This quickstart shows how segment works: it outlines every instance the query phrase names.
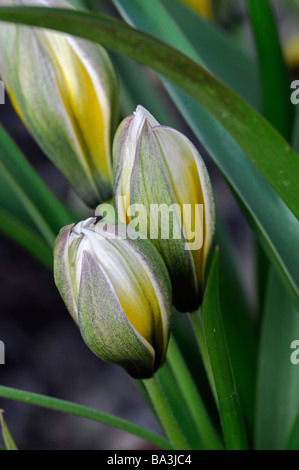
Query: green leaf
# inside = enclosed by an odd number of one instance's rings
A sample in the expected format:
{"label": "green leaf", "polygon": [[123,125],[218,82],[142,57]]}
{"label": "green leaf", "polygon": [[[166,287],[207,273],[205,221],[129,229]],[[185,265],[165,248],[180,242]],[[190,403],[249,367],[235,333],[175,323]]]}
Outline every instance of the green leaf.
{"label": "green leaf", "polygon": [[[5,181],[6,190],[9,187],[9,193],[13,193],[14,202],[8,206],[13,208],[14,214],[16,210],[16,204],[25,211],[40,233],[52,248],[56,235],[61,227],[72,222],[67,211],[41,180],[17,147],[2,127],[0,125],[0,178]],[[1,206],[4,198],[0,199]],[[28,220],[27,216],[21,220]],[[3,187],[0,192],[3,195]],[[6,199],[10,197],[6,194]],[[4,200],[4,209],[6,204]]]}
{"label": "green leaf", "polygon": [[158,370],[157,374],[165,395],[167,398],[169,405],[172,410],[181,429],[192,449],[199,450],[203,450],[204,446],[198,433],[196,426],[188,409],[185,401],[178,387],[178,385],[168,364],[167,361],[162,368]]}
{"label": "green leaf", "polygon": [[[233,366],[235,373],[241,400],[244,405],[247,421],[251,430],[253,430],[254,387],[252,385],[255,379],[256,367],[256,357],[257,343],[246,305],[246,300],[235,263],[229,236],[225,231],[223,223],[218,214],[217,218],[215,240],[221,247],[221,293],[223,318]],[[173,120],[171,110],[163,107],[157,91],[149,79],[148,75],[136,64],[118,55],[117,64],[121,63],[120,74],[121,79],[126,81],[133,101],[137,91],[137,100],[128,110],[126,114],[131,113],[135,105],[140,102],[148,108],[161,123],[171,125]],[[180,338],[184,354],[192,347],[190,334],[184,324],[177,328],[176,322],[181,319],[181,315],[177,314],[173,316],[172,329],[176,331],[174,335],[186,333],[187,338]],[[202,390],[206,384],[204,374],[200,373],[198,352],[195,344],[195,349],[188,354],[188,364],[198,379]],[[167,388],[167,397],[173,389],[173,385]],[[247,342],[246,350],[242,347],[245,341]],[[191,316],[196,321],[196,314]],[[195,16],[190,12],[192,18]],[[139,76],[142,71],[142,78]],[[176,409],[181,409],[177,405]]]}
{"label": "green leaf", "polygon": [[[180,0],[161,0],[161,4],[165,6],[170,14],[204,63],[207,68],[217,77],[225,83],[254,107],[257,108],[259,103],[259,88],[257,66],[253,59],[242,50],[239,46],[226,32],[210,21],[207,21],[197,15]],[[178,47],[174,42],[169,40],[169,42]]]}
{"label": "green leaf", "polygon": [[298,412],[294,425],[288,437],[286,446],[286,450],[299,450],[299,412]]}
{"label": "green leaf", "polygon": [[34,230],[26,225],[26,224],[0,208],[0,230],[7,236],[16,242],[50,269],[52,269],[53,261],[53,256],[52,251],[39,234]]}
{"label": "green leaf", "polygon": [[142,427],[113,415],[101,412],[91,408],[67,401],[30,392],[25,391],[3,386],[0,386],[0,397],[9,399],[41,407],[71,414],[72,415],[88,419],[105,424],[135,435],[149,442],[162,449],[171,450],[172,447],[168,441],[162,437]]}
{"label": "green leaf", "polygon": [[190,449],[190,445],[187,441],[186,436],[184,435],[175,415],[171,408],[167,397],[164,393],[158,375],[154,374],[152,378],[142,380],[155,409],[155,411],[164,430],[175,450],[186,450]]}
{"label": "green leaf", "polygon": [[[260,240],[268,256],[274,264],[294,299],[299,306],[299,253],[296,247],[298,242],[296,233],[299,233],[299,223],[275,192],[250,161],[245,154],[229,135],[209,114],[187,95],[167,81],[163,80],[164,85],[172,97],[195,134],[199,138],[241,202],[241,206]],[[183,52],[187,52],[193,58],[198,57],[171,19],[169,20],[167,13],[160,7],[160,3],[156,0],[142,4],[137,0],[126,2],[122,0],[115,0],[116,5],[121,5],[120,11],[124,14],[126,19],[133,18],[137,27],[144,29],[148,32],[152,32],[162,39],[170,42]],[[168,23],[167,31],[163,24]],[[143,13],[146,8],[146,17]],[[285,230],[280,230],[283,225]]]}
{"label": "green leaf", "polygon": [[[195,133],[205,145],[220,168],[225,170],[224,174],[238,195],[242,194],[242,201],[249,201],[251,213],[260,210],[257,226],[265,222],[267,230],[271,237],[273,224],[268,211],[274,199],[277,206],[277,197],[275,193],[264,200],[261,195],[265,196],[267,188],[263,188],[263,179],[255,169],[255,174],[251,175],[250,170],[245,164],[242,168],[241,163],[248,161],[246,157],[229,137],[225,131],[190,98],[172,85],[163,80],[163,82]],[[256,362],[257,342],[252,323],[249,318],[246,305],[241,296],[237,274],[233,272],[233,259],[222,231],[218,219],[216,227],[216,235],[223,246],[221,270],[225,264],[231,268],[229,273],[227,266],[221,277],[221,304],[224,324],[232,363],[242,404],[245,411],[246,423],[252,434],[254,426],[254,389],[253,385],[256,375]],[[136,26],[156,34],[161,38],[170,42],[183,52],[187,52],[191,57],[196,58],[196,53],[188,43],[175,24],[156,0],[145,3],[134,0],[127,2],[123,0],[114,0],[126,20],[130,19]],[[191,317],[199,342],[203,340],[200,320],[195,312]],[[209,366],[205,357],[205,349],[201,343],[200,348],[212,389],[214,389],[213,382],[210,377]],[[259,232],[263,238],[267,237],[266,246],[270,245],[275,260],[279,254],[268,241],[268,233],[258,227]],[[200,49],[204,49],[204,41],[207,36],[200,37],[201,31],[199,22],[198,27],[197,44],[203,44]],[[253,192],[252,187],[258,177],[260,193]],[[233,285],[227,278],[228,273],[233,281]],[[245,214],[249,215],[247,202]],[[247,345],[246,351],[242,346],[246,341]],[[285,249],[278,244],[278,251]],[[290,255],[288,262],[293,263],[293,259]],[[248,68],[251,61],[247,61]],[[298,243],[294,239],[294,246]],[[298,265],[293,264],[296,270]]]}
{"label": "green leaf", "polygon": [[[220,268],[219,285],[221,312],[231,361],[240,399],[244,412],[244,416],[248,431],[252,436],[254,428],[255,382],[256,378],[257,346],[257,339],[252,320],[249,315],[248,311],[237,292],[236,288],[227,276],[227,270],[223,267],[226,254],[224,254],[225,249],[225,245],[220,244]],[[230,260],[226,260],[226,265],[229,261]],[[243,347],[246,343],[246,348]]]}
{"label": "green leaf", "polygon": [[296,105],[296,115],[294,132],[293,143],[294,148],[298,153],[299,151],[299,105]]}
{"label": "green leaf", "polygon": [[219,298],[218,273],[219,267],[219,253],[217,249],[209,274],[203,305],[203,318],[206,342],[217,393],[219,406],[219,410],[224,438],[228,450],[241,450],[247,449],[248,445],[242,413],[228,350],[220,309]]}
{"label": "green leaf", "polygon": [[211,421],[199,391],[194,382],[188,367],[180,351],[174,338],[171,336],[169,343],[167,357],[172,371],[179,387],[180,391],[186,402],[186,407],[189,411],[196,425],[197,429],[202,441],[207,449],[212,450],[219,450],[223,449],[223,445]]}
{"label": "green leaf", "polygon": [[3,438],[5,446],[6,446],[6,450],[18,450],[10,432],[4,419],[3,414],[3,410],[0,410],[0,422],[2,433]]}
{"label": "green leaf", "polygon": [[120,99],[122,110],[124,110],[124,117],[134,112],[138,104],[142,104],[160,123],[168,126],[177,127],[178,123],[176,117],[167,108],[162,101],[163,97],[161,91],[150,79],[148,71],[145,67],[123,56],[112,54],[113,62],[118,71],[118,78],[120,83],[121,95],[121,99]]}
{"label": "green leaf", "polygon": [[[298,224],[296,219],[262,176],[260,171],[263,173],[297,216],[299,215],[299,202],[297,184],[299,172],[299,159],[277,132],[260,116],[250,107],[196,63],[178,51],[153,37],[131,28],[123,23],[102,16],[73,11],[35,8],[24,8],[0,9],[0,19],[51,28],[77,35],[100,43],[107,47],[140,61],[153,68],[184,89],[207,110],[198,107],[195,102],[182,92],[176,94],[176,99],[192,128],[205,146],[222,172],[245,205],[259,237],[293,297],[299,303],[299,269],[297,243]],[[283,225],[285,230],[275,230]],[[173,94],[179,91],[173,87]]]}
{"label": "green leaf", "polygon": [[292,351],[291,346],[292,341],[299,339],[299,317],[298,312],[273,270],[269,276],[265,308],[263,319],[259,352],[257,395],[256,416],[256,449],[271,450],[283,449],[288,436],[295,421],[299,407],[299,375],[298,366],[292,364],[290,359]]}
{"label": "green leaf", "polygon": [[[246,419],[252,431],[253,429],[254,388],[252,385],[255,379],[256,369],[256,358],[257,342],[246,306],[246,300],[235,264],[229,237],[225,232],[223,223],[218,214],[217,218],[215,240],[221,247],[221,287],[222,310],[232,363],[234,368],[240,396],[246,412]],[[143,73],[140,78],[140,71],[135,63],[119,56],[116,63],[121,62],[120,77],[125,80],[133,100],[137,93],[137,100],[126,113],[131,113],[135,104],[141,103],[150,110],[161,123],[171,125],[172,113],[167,107],[163,112],[163,106],[155,88],[149,81],[148,74]],[[191,345],[190,332],[186,331],[186,325],[182,325],[174,330],[176,334],[186,332],[187,337],[181,343],[184,354]],[[200,358],[196,357],[196,343],[194,351],[188,355],[188,363],[194,371],[197,377],[199,372],[199,362]],[[246,57],[238,50],[235,54],[242,64],[242,58],[247,65]],[[172,330],[176,326],[176,322],[182,317],[178,314],[173,316]],[[199,379],[202,391],[204,378],[202,373]],[[251,63],[248,58],[248,75],[250,77]],[[187,8],[188,17],[196,18]],[[246,350],[242,347],[246,340],[247,346]],[[219,57],[222,61],[220,52],[224,52],[220,46]],[[195,322],[196,314],[191,315]],[[218,34],[215,29],[215,34],[218,40]],[[206,25],[208,32],[210,26]],[[187,9],[182,4],[183,10]],[[224,41],[219,40],[220,45]],[[179,2],[174,2],[175,6]]]}
{"label": "green leaf", "polygon": [[58,9],[28,7],[0,8],[0,20],[44,27],[72,34],[101,43],[104,46],[141,62],[156,70],[184,90],[197,101],[226,129],[285,202],[297,218],[299,217],[298,183],[299,175],[299,158],[279,134],[257,113],[233,92],[214,77],[202,67],[177,50],[151,36],[134,29],[121,22],[98,15],[93,15],[89,13]]}
{"label": "green leaf", "polygon": [[269,0],[246,0],[250,20],[255,40],[259,63],[263,114],[268,121],[289,141],[292,134],[294,112],[290,99],[290,75],[285,62],[282,50],[278,31],[274,14]]}

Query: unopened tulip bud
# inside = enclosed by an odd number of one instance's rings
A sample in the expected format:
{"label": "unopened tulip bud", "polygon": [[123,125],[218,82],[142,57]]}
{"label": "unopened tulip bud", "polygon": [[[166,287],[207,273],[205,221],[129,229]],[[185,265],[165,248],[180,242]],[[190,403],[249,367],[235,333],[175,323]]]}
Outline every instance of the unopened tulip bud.
{"label": "unopened tulip bud", "polygon": [[[111,135],[114,133],[117,116],[117,83],[113,67],[106,51],[99,45],[64,34],[38,28],[1,23],[0,28],[0,75],[5,84],[13,105],[26,126],[45,153],[63,173],[86,204],[93,207],[112,197]],[[1,0],[1,6],[21,5],[71,8],[69,4],[63,0]]]}
{"label": "unopened tulip bud", "polygon": [[169,336],[171,305],[171,286],[166,266],[155,247],[147,240],[132,241],[128,235],[126,226],[112,224],[103,220],[97,222],[98,218],[90,218],[76,225],[70,225],[63,228],[57,238],[54,253],[54,274],[57,287],[71,315],[78,325],[84,340],[90,349],[103,360],[120,365],[134,378],[149,378],[164,363]]}
{"label": "unopened tulip bud", "polygon": [[[132,207],[139,206],[138,224],[155,245],[161,254],[169,271],[173,288],[174,304],[181,311],[191,311],[197,309],[201,301],[204,284],[204,271],[214,231],[214,206],[211,186],[205,164],[193,144],[181,133],[171,128],[159,125],[152,115],[139,105],[135,113],[124,120],[119,127],[115,137],[113,151],[116,201],[119,221],[132,224]],[[142,205],[146,210],[142,211]]]}

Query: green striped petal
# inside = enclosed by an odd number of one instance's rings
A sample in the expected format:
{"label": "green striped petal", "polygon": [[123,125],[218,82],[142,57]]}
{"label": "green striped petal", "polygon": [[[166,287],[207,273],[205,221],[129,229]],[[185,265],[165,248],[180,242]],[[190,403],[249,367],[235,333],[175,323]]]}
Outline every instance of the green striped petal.
{"label": "green striped petal", "polygon": [[133,378],[147,378],[152,376],[154,371],[154,358],[155,354],[152,346],[136,331],[128,320],[121,306],[118,298],[112,285],[104,271],[94,257],[87,252],[84,252],[82,266],[79,301],[79,324],[81,333],[84,340],[88,346],[97,356],[106,361],[117,364],[124,368]]}
{"label": "green striped petal", "polygon": [[[169,271],[174,291],[174,304],[180,311],[191,311],[196,309],[200,303],[204,284],[205,265],[214,233],[214,205],[211,187],[206,168],[200,155],[194,146],[184,135],[173,129],[160,125],[143,107],[138,106],[135,113],[124,120],[118,128],[113,145],[113,156],[114,184],[118,217],[122,222],[131,223],[132,219],[129,209],[131,205],[142,204],[146,210],[140,214],[138,218],[143,227],[146,227],[146,235],[158,249]],[[185,217],[187,204],[192,218]],[[194,219],[197,222],[194,229]]]}
{"label": "green striped petal", "polygon": [[78,316],[77,299],[74,292],[74,284],[70,275],[69,254],[68,248],[71,229],[75,226],[72,224],[62,228],[56,240],[54,250],[54,278],[56,286],[69,312],[76,323],[78,323]]}
{"label": "green striped petal", "polygon": [[[111,135],[114,131],[117,117],[117,86],[115,74],[108,55],[101,46],[67,35],[41,29],[3,23],[0,27],[1,50],[0,55],[0,74],[7,88],[12,102],[28,129],[46,154],[68,179],[80,196],[88,205],[93,206],[112,197]],[[65,1],[17,0],[13,4],[24,5],[71,7]],[[5,4],[12,4],[12,0],[8,0]]]}
{"label": "green striped petal", "polygon": [[169,337],[172,296],[171,285],[167,269],[161,256],[151,242],[145,239],[134,240],[135,231],[123,224],[110,223],[104,219],[100,222],[95,218],[90,218],[75,225],[64,227],[57,238],[54,253],[54,274],[57,287],[70,313],[78,325],[85,341],[92,351],[104,360],[121,365],[134,377],[143,378],[149,377],[164,364]]}

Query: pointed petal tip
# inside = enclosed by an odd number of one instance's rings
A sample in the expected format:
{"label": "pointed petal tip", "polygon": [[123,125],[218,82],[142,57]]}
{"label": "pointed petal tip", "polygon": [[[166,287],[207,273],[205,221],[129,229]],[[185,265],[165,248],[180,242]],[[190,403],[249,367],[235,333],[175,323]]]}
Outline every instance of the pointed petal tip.
{"label": "pointed petal tip", "polygon": [[153,127],[159,126],[159,123],[149,111],[141,105],[138,105],[136,109],[133,114],[134,118],[135,118],[141,121],[143,120],[146,122],[147,120],[149,124],[152,128]]}

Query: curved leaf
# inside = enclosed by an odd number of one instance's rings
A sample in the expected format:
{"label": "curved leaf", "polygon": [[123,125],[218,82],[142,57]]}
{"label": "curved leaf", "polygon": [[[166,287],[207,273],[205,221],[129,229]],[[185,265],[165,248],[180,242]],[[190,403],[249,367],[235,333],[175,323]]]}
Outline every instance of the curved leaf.
{"label": "curved leaf", "polygon": [[222,125],[245,152],[250,159],[266,178],[292,211],[299,219],[298,183],[299,177],[299,158],[281,136],[256,112],[232,91],[216,79],[201,66],[177,50],[149,35],[130,27],[124,23],[99,15],[93,15],[88,13],[61,9],[26,7],[0,8],[0,20],[48,28],[68,33],[100,43],[104,46],[141,62],[156,70],[184,90],[197,101]]}
{"label": "curved leaf", "polygon": [[[295,301],[299,306],[299,253],[296,248],[299,230],[299,223],[276,193],[249,160],[245,154],[226,131],[200,106],[186,94],[166,80],[162,79],[165,86],[195,134],[202,142],[238,197],[239,201],[262,244]],[[136,0],[127,1],[123,0],[114,0],[115,4],[121,6],[120,10],[126,18],[134,21],[136,26],[154,33],[159,37],[170,42],[183,52],[190,54],[192,58],[197,58],[196,54],[172,20],[160,6],[160,2],[156,0],[143,4]],[[168,22],[167,31],[163,25]],[[141,14],[146,10],[147,15]],[[243,366],[243,371],[248,368]],[[280,230],[283,225],[284,230]]]}
{"label": "curved leaf", "polygon": [[160,448],[169,450],[173,448],[171,444],[164,438],[146,429],[131,422],[110,414],[99,411],[76,403],[26,391],[4,386],[0,386],[0,397],[21,402],[32,405],[61,412],[88,419],[110,426],[117,428],[135,435],[147,441]]}
{"label": "curved leaf", "polygon": [[[160,3],[165,6],[170,14],[191,44],[206,66],[213,74],[225,83],[254,107],[258,109],[259,99],[259,88],[257,67],[255,61],[248,55],[242,49],[227,33],[211,21],[207,21],[200,16],[196,15],[180,0],[160,0]],[[177,47],[175,43],[169,39],[168,42]]]}
{"label": "curved leaf", "polygon": [[35,230],[28,226],[26,224],[0,208],[0,231],[16,242],[50,269],[52,269],[53,261],[53,257],[52,250],[39,234]]}
{"label": "curved leaf", "polygon": [[[257,169],[252,162],[261,169],[288,203],[296,215],[298,215],[299,202],[297,185],[298,177],[299,159],[277,132],[249,106],[197,64],[176,50],[153,37],[129,27],[125,24],[111,19],[82,12],[24,7],[26,8],[0,9],[0,19],[48,27],[67,32],[99,42],[108,47],[149,65],[186,90],[208,110],[216,119],[211,118],[208,112],[197,105],[188,95],[173,87],[172,93],[192,128],[200,138],[222,172],[245,205],[257,232],[286,285],[299,306],[299,268],[297,244],[298,222]],[[241,147],[248,152],[249,160]],[[233,139],[240,143],[241,148]]]}
{"label": "curved leaf", "polygon": [[[15,201],[14,205],[18,204],[27,214],[36,227],[50,246],[53,246],[56,235],[61,227],[71,222],[69,214],[63,206],[45,185],[36,173],[18,148],[2,127],[0,125],[0,167],[1,179],[5,179],[5,185],[13,195]],[[9,198],[9,194],[6,194],[5,198]],[[4,200],[4,206],[8,205]]]}

